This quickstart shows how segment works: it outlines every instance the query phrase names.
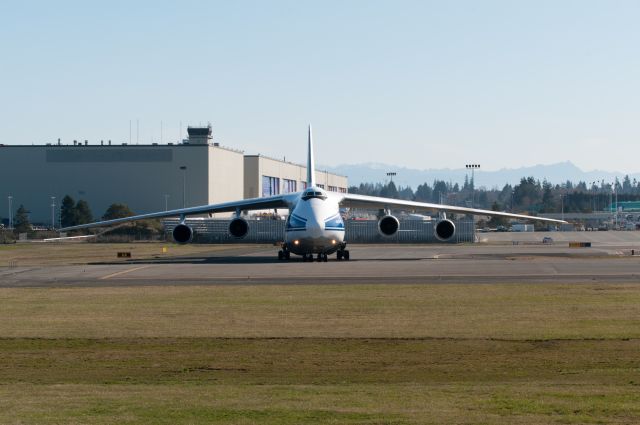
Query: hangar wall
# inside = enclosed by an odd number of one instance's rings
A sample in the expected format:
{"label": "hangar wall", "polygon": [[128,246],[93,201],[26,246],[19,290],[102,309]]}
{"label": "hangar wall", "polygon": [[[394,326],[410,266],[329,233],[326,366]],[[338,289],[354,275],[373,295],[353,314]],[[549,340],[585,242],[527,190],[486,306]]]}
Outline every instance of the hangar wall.
{"label": "hangar wall", "polygon": [[[250,198],[280,194],[304,190],[306,181],[306,166],[259,155],[244,155],[244,198]],[[346,193],[348,186],[347,177],[316,170],[316,184],[325,189],[330,191]]]}
{"label": "hangar wall", "polygon": [[0,218],[8,215],[7,196],[11,195],[14,213],[21,203],[30,211],[31,222],[51,224],[51,196],[56,196],[57,211],[63,197],[68,194],[76,200],[83,199],[88,202],[95,218],[101,217],[111,203],[125,203],[137,214],[183,207],[183,178],[186,177],[186,205],[191,206],[237,199],[243,195],[243,153],[212,145],[139,145],[117,146],[54,145],[50,146],[0,146],[0,200],[6,207],[0,209]]}

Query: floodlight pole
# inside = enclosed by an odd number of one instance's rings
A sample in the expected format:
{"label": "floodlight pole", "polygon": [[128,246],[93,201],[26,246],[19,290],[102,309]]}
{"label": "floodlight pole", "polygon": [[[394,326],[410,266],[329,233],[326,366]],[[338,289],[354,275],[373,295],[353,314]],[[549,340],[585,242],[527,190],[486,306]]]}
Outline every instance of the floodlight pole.
{"label": "floodlight pole", "polygon": [[390,181],[393,182],[393,177],[397,175],[397,173],[395,172],[387,172],[386,174],[389,178],[390,176]]}
{"label": "floodlight pole", "polygon": [[618,230],[618,189],[617,185],[614,185],[613,188],[613,192],[616,196],[616,207],[614,215],[616,230]]}
{"label": "floodlight pole", "polygon": [[472,208],[475,208],[474,204],[475,202],[475,169],[479,169],[480,168],[480,164],[466,164],[465,168],[467,169],[471,169],[472,175],[472,180],[471,180],[473,185],[472,194]]}
{"label": "floodlight pole", "polygon": [[51,220],[52,230],[55,230],[55,196],[51,196],[51,202],[52,200],[51,207]]}
{"label": "floodlight pole", "polygon": [[12,230],[13,228],[13,219],[12,204],[12,200],[13,198],[10,194],[8,197],[9,215],[9,230]]}
{"label": "floodlight pole", "polygon": [[613,206],[613,197],[614,189],[615,187],[613,183],[611,184],[610,201],[610,206],[609,206],[611,214],[612,214],[611,218],[611,222],[613,226],[615,222],[615,218]]}
{"label": "floodlight pole", "polygon": [[165,206],[165,211],[168,211],[168,202],[169,194],[164,194]]}

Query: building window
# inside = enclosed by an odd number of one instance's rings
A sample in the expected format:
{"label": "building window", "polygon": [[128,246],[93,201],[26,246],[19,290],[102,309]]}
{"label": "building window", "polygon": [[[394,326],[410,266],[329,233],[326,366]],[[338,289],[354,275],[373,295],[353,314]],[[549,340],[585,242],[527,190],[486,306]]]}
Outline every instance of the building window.
{"label": "building window", "polygon": [[307,188],[307,183],[305,181],[301,181],[300,184],[301,190],[303,190]]}
{"label": "building window", "polygon": [[262,197],[265,197],[277,195],[280,193],[280,179],[276,177],[262,176]]}
{"label": "building window", "polygon": [[283,193],[292,193],[297,191],[297,183],[295,180],[283,179]]}
{"label": "building window", "polygon": [[337,192],[338,190],[336,186],[328,186],[328,190],[332,192]]}
{"label": "building window", "polygon": [[338,188],[340,193],[347,193],[347,189],[343,187],[340,187]]}
{"label": "building window", "polygon": [[317,187],[324,189],[325,187],[325,185],[323,184],[317,184]]}

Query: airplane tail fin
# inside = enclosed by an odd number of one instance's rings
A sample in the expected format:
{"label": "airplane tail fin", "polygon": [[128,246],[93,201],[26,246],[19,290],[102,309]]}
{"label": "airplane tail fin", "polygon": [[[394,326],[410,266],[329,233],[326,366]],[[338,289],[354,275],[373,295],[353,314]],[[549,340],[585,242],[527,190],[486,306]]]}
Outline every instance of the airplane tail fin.
{"label": "airplane tail fin", "polygon": [[315,186],[315,168],[313,147],[312,130],[311,124],[308,128],[308,147],[307,170],[307,187]]}

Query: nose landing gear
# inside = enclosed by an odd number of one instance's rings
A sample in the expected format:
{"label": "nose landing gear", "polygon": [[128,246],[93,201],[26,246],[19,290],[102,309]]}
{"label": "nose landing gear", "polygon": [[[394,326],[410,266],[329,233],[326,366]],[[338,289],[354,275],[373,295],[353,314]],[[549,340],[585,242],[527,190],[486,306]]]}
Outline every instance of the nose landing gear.
{"label": "nose landing gear", "polygon": [[345,261],[349,261],[350,257],[349,252],[349,250],[341,249],[337,251],[337,260],[340,261],[344,259]]}
{"label": "nose landing gear", "polygon": [[328,255],[324,253],[318,253],[315,261],[314,258],[313,254],[303,254],[302,259],[303,262],[315,262],[313,261],[322,262],[327,262],[328,260]]}

